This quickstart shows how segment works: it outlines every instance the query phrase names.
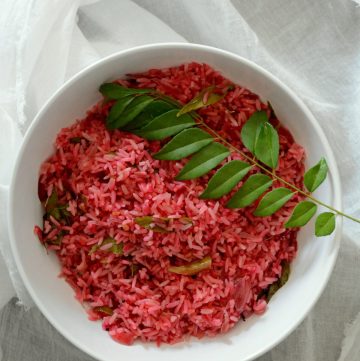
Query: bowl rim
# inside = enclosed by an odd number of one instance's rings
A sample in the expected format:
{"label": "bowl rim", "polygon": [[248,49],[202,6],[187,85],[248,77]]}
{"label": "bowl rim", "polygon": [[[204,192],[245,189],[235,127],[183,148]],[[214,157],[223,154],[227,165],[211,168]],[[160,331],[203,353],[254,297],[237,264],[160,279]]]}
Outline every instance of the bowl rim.
{"label": "bowl rim", "polygon": [[[293,90],[270,72],[254,62],[232,52],[211,46],[193,43],[171,42],[164,43],[155,43],[133,47],[119,51],[103,58],[91,64],[72,76],[54,92],[42,106],[34,118],[26,132],[19,151],[17,155],[12,175],[9,191],[9,198],[7,210],[9,215],[8,220],[10,246],[18,271],[25,286],[35,304],[53,327],[71,343],[84,352],[98,360],[106,361],[102,356],[89,349],[87,345],[82,343],[71,336],[68,331],[58,324],[56,319],[51,315],[38,297],[22,265],[15,239],[14,224],[14,210],[15,180],[19,171],[20,165],[20,161],[23,156],[27,144],[33,135],[33,131],[45,112],[50,108],[60,94],[64,92],[74,83],[84,75],[91,72],[99,66],[111,61],[117,58],[144,50],[155,51],[159,49],[169,48],[184,49],[193,49],[202,50],[219,55],[227,57],[242,63],[260,73],[267,79],[275,83],[278,87],[283,89],[302,110],[315,129],[327,154],[327,160],[330,165],[333,187],[333,203],[336,208],[342,211],[342,196],[341,183],[337,164],[331,147],[320,125],[306,105]],[[264,354],[276,346],[293,332],[311,311],[323,292],[333,271],[338,254],[340,245],[340,237],[342,233],[342,227],[343,221],[342,217],[338,217],[336,228],[333,238],[333,258],[330,265],[329,271],[325,278],[321,287],[317,288],[315,295],[307,311],[296,320],[293,324],[283,331],[281,335],[274,341],[270,341],[262,347],[255,351],[242,361],[249,361]]]}

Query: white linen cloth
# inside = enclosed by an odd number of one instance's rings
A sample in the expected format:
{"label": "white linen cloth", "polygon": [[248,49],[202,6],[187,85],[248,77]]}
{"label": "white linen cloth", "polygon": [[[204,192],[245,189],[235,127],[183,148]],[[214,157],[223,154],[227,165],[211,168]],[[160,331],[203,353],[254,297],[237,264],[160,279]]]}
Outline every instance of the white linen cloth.
{"label": "white linen cloth", "polygon": [[[0,120],[0,246],[4,259],[0,258],[0,307],[4,306],[12,296],[18,295],[23,306],[31,307],[32,303],[18,276],[10,251],[7,232],[6,213],[7,192],[15,157],[23,135],[34,116],[50,95],[66,80],[81,69],[104,56],[132,46],[156,42],[187,41],[211,45],[231,51],[256,62],[284,81],[304,100],[317,118],[331,143],[339,166],[344,192],[344,210],[360,218],[360,170],[360,8],[352,0],[275,0],[271,1],[233,0],[104,0],[100,1],[62,0],[2,0],[0,4]],[[360,225],[345,221],[340,255],[327,289],[311,313],[292,335],[259,360],[263,361],[360,361]],[[7,304],[0,314],[0,361],[21,360],[90,360],[88,356],[75,349],[54,330],[34,307],[28,311],[12,302]]]}

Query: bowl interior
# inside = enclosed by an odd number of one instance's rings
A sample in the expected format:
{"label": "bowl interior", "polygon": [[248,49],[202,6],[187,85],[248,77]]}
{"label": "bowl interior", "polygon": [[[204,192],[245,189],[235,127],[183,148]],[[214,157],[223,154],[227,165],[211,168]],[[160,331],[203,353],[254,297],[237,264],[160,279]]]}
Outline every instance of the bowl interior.
{"label": "bowl interior", "polygon": [[305,147],[307,155],[307,166],[315,164],[322,155],[326,157],[331,171],[329,177],[316,193],[322,200],[341,208],[339,180],[336,165],[327,141],[311,114],[292,92],[272,76],[257,66],[232,54],[208,47],[185,44],[164,44],[137,48],[117,54],[100,62],[80,73],[57,92],[41,111],[26,135],[17,163],[10,194],[10,229],[12,246],[19,270],[30,293],[43,313],[60,332],[77,346],[100,360],[114,361],[119,359],[157,361],[167,360],[182,361],[186,359],[222,360],[248,360],[260,355],[284,338],[305,316],[320,295],[331,272],[338,250],[340,225],[338,221],[336,234],[323,238],[314,238],[314,224],[310,223],[300,231],[298,255],[293,264],[290,280],[272,299],[265,314],[260,317],[252,317],[244,323],[239,323],[230,333],[211,339],[207,338],[159,348],[152,344],[136,343],[132,348],[115,343],[101,328],[101,323],[88,321],[86,313],[75,299],[72,289],[62,279],[58,279],[59,265],[55,256],[47,254],[33,233],[34,224],[41,224],[42,212],[37,196],[37,183],[40,164],[52,153],[54,139],[59,130],[85,115],[85,111],[100,98],[97,89],[101,83],[121,77],[127,73],[143,71],[153,67],[160,68],[193,61],[208,63],[230,79],[250,89],[272,104],[283,124],[289,128],[297,141]]}

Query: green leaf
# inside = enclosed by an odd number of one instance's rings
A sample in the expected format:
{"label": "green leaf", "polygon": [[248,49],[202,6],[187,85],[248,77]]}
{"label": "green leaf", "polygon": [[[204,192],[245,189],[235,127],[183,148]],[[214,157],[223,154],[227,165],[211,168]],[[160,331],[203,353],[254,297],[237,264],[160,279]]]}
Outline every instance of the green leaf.
{"label": "green leaf", "polygon": [[149,216],[143,216],[141,217],[136,217],[134,220],[137,224],[147,229],[149,229],[156,233],[167,233],[171,231],[166,229],[166,228],[170,220],[170,218],[160,217],[161,218]]}
{"label": "green leaf", "polygon": [[256,158],[266,165],[274,169],[278,166],[279,148],[279,139],[277,131],[273,127],[270,123],[263,123],[258,130],[258,133],[255,142],[255,153]]}
{"label": "green leaf", "polygon": [[177,160],[185,158],[190,155],[200,150],[200,149],[213,142],[213,137],[208,133],[201,130],[197,128],[191,128],[182,131],[178,134],[169,142],[157,153],[153,156],[155,159],[166,160]]}
{"label": "green leaf", "polygon": [[69,205],[67,203],[59,207],[60,219],[60,220],[64,220],[67,225],[70,225],[71,223],[71,214],[67,209]]}
{"label": "green leaf", "polygon": [[135,223],[143,227],[149,227],[152,222],[153,224],[154,218],[151,216],[143,216],[141,217],[137,217],[134,219]]}
{"label": "green leaf", "polygon": [[207,173],[214,168],[226,158],[231,152],[226,147],[219,143],[214,142],[210,144],[203,148],[191,158],[176,177],[175,180],[187,180],[196,178],[201,176]]}
{"label": "green leaf", "polygon": [[172,232],[172,230],[168,228],[170,223],[173,222],[178,221],[182,224],[193,224],[192,218],[186,217],[173,218],[161,217],[146,216],[142,216],[140,217],[136,217],[134,220],[136,224],[140,225],[140,226],[158,233],[165,233]]}
{"label": "green leaf", "polygon": [[228,202],[225,207],[232,208],[243,208],[250,205],[268,189],[272,184],[272,180],[269,176],[259,173],[250,176],[241,187]]}
{"label": "green leaf", "polygon": [[242,128],[241,131],[241,139],[245,147],[251,151],[254,155],[255,147],[255,142],[258,130],[260,126],[268,121],[267,115],[265,111],[255,111],[246,122]]}
{"label": "green leaf", "polygon": [[314,203],[309,201],[302,201],[295,207],[291,216],[287,222],[285,224],[285,228],[290,228],[301,227],[308,223],[312,217],[313,217],[316,212],[318,206]]}
{"label": "green leaf", "polygon": [[178,116],[189,112],[198,109],[208,106],[217,102],[224,98],[225,94],[220,94],[214,93],[215,87],[216,86],[211,86],[209,87],[204,89],[195,97],[189,102],[182,107],[178,113]]}
{"label": "green leaf", "polygon": [[46,213],[48,214],[46,215],[49,215],[53,217],[57,220],[60,221],[62,216],[61,215],[59,208],[55,208],[50,211]]}
{"label": "green leaf", "polygon": [[64,231],[60,231],[55,239],[51,240],[46,240],[46,246],[51,245],[61,246],[62,240],[65,234]]}
{"label": "green leaf", "polygon": [[311,192],[312,192],[320,186],[320,185],[325,179],[327,175],[328,169],[327,163],[325,159],[321,158],[319,162],[313,167],[311,168],[305,173],[304,178],[304,183],[307,189]]}
{"label": "green leaf", "polygon": [[230,192],[243,177],[248,173],[252,166],[250,164],[243,162],[239,160],[233,160],[226,164],[221,168],[217,172],[210,180],[207,187],[204,192],[200,196],[200,198],[207,199],[217,199]]}
{"label": "green leaf", "polygon": [[105,83],[100,86],[99,91],[105,96],[110,99],[119,99],[126,96],[130,95],[139,94],[145,94],[150,93],[155,91],[152,89],[143,89],[127,88],[115,83]]}
{"label": "green leaf", "polygon": [[320,214],[317,218],[315,222],[315,233],[317,237],[326,236],[331,234],[335,229],[335,214],[331,212],[325,212]]}
{"label": "green leaf", "polygon": [[106,124],[108,128],[111,126],[111,123],[115,122],[121,115],[124,112],[125,108],[136,98],[133,96],[126,96],[116,101],[116,102],[111,108],[106,120]]}
{"label": "green leaf", "polygon": [[114,129],[121,128],[127,124],[131,121],[143,111],[148,105],[154,101],[154,98],[150,97],[146,95],[142,95],[134,98],[130,103],[120,115],[120,116],[110,123],[107,124],[109,129]]}
{"label": "green leaf", "polygon": [[143,127],[153,119],[158,116],[166,112],[175,108],[175,106],[165,101],[161,100],[155,100],[144,109],[145,110],[125,126],[122,128],[127,131],[132,131]]}
{"label": "green leaf", "polygon": [[114,243],[112,247],[110,249],[111,252],[117,255],[122,255],[123,253],[123,243],[118,244]]}
{"label": "green leaf", "polygon": [[58,203],[58,197],[57,193],[55,189],[53,189],[51,194],[48,198],[45,204],[45,208],[46,212],[50,213],[57,207]]}
{"label": "green leaf", "polygon": [[149,123],[144,127],[137,131],[134,131],[134,133],[146,139],[151,140],[161,140],[168,137],[178,133],[184,129],[194,126],[196,124],[193,118],[187,114],[177,117],[178,110],[174,109],[167,112],[155,118]]}
{"label": "green leaf", "polygon": [[104,251],[109,252],[110,252],[117,255],[123,255],[123,243],[117,244],[115,239],[111,237],[108,237],[104,239],[100,245],[97,244],[93,245],[88,254],[90,255],[98,250],[103,246],[110,243],[112,244],[112,247],[109,248]]}
{"label": "green leaf", "polygon": [[254,215],[262,217],[271,215],[281,208],[286,202],[290,200],[294,193],[287,188],[281,187],[273,190],[266,194],[261,200],[259,204],[254,212]]}

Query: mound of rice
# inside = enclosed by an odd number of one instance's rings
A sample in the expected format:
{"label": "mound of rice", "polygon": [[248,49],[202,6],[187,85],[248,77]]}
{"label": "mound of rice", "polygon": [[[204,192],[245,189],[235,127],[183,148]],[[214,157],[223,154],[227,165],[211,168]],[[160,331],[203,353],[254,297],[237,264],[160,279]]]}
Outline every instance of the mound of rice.
{"label": "mound of rice", "polygon": [[[102,320],[103,327],[118,343],[131,344],[135,340],[175,343],[183,340],[187,334],[201,338],[227,332],[240,320],[244,320],[254,313],[261,314],[266,310],[267,302],[263,292],[281,276],[283,262],[291,262],[297,251],[296,230],[287,230],[282,226],[301,197],[297,195],[273,216],[262,218],[251,215],[257,204],[237,211],[223,207],[234,191],[219,200],[202,200],[197,197],[204,189],[212,173],[199,179],[188,181],[175,181],[174,178],[186,161],[156,161],[150,156],[161,148],[161,142],[149,142],[134,135],[116,130],[111,132],[106,129],[104,121],[112,104],[100,102],[81,120],[59,132],[56,141],[54,154],[42,164],[39,181],[39,197],[44,204],[55,191],[62,206],[64,218],[59,220],[52,216],[44,217],[43,228],[35,227],[35,231],[49,250],[55,250],[61,264],[61,275],[75,290],[77,299],[85,306],[91,320]],[[239,135],[242,126],[254,111],[262,109],[267,111],[273,124],[277,126],[280,139],[280,158],[277,173],[288,181],[302,187],[304,152],[286,129],[281,126],[266,104],[262,103],[258,96],[238,85],[223,100],[199,111],[205,121],[235,145],[242,148]],[[131,87],[153,88],[184,103],[188,102],[204,88],[214,84],[223,89],[231,82],[206,64],[191,63],[167,69],[153,69],[141,74],[130,75],[127,80],[119,80],[120,84]],[[170,265],[181,265],[201,259],[207,256],[212,257],[212,267],[193,276],[179,275],[167,271]],[[136,224],[135,218],[145,216],[170,218],[165,231],[158,232]],[[228,159],[242,159],[233,153]],[[114,243],[103,242],[110,237]]]}

